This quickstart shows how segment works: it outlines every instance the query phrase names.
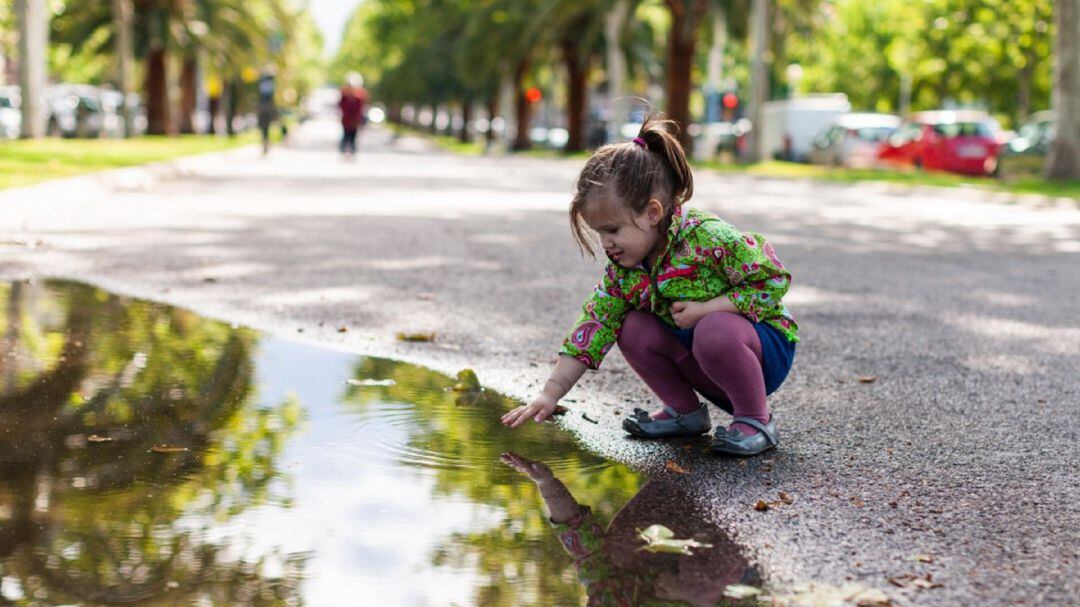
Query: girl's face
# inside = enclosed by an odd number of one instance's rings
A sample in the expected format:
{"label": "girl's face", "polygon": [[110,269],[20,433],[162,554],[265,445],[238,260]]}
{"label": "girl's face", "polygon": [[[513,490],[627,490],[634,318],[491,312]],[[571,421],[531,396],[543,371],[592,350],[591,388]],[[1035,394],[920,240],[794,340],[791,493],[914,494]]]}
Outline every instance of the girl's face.
{"label": "girl's face", "polygon": [[630,207],[612,195],[601,195],[587,204],[582,215],[587,225],[599,235],[604,252],[610,260],[625,268],[637,267],[644,259],[653,264],[661,249],[665,235],[661,228],[664,212],[662,204],[657,199],[651,199],[642,214],[635,214]]}

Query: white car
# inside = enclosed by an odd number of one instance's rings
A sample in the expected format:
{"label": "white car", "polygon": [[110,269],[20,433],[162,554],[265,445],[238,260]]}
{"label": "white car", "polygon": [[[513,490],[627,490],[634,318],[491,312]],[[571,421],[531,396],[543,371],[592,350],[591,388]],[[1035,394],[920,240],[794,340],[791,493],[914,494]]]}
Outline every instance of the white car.
{"label": "white car", "polygon": [[901,120],[898,116],[874,113],[849,113],[837,117],[833,123],[820,132],[813,142],[808,158],[813,164],[859,168],[876,166],[880,144],[887,140],[900,126]]}
{"label": "white car", "polygon": [[20,101],[17,87],[0,87],[0,138],[14,139],[19,137],[21,126],[21,120]]}

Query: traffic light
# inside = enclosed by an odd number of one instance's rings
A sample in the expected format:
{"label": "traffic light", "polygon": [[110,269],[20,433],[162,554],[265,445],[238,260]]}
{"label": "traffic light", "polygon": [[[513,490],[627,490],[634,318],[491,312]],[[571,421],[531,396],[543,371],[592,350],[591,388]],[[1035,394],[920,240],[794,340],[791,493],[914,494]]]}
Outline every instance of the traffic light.
{"label": "traffic light", "polygon": [[740,102],[740,100],[737,94],[729,91],[723,94],[721,98],[721,120],[727,122],[732,122],[737,118]]}

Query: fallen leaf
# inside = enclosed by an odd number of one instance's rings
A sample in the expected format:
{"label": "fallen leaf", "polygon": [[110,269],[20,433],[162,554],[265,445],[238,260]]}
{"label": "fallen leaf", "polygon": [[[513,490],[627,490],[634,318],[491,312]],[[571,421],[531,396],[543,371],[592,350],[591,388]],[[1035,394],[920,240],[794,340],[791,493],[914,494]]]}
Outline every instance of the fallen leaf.
{"label": "fallen leaf", "polygon": [[752,597],[762,593],[762,589],[755,587],[742,584],[732,584],[725,587],[722,594],[726,597],[736,599],[742,599]]}
{"label": "fallen leaf", "polygon": [[116,440],[114,438],[96,435],[90,435],[87,439],[88,442],[95,443],[111,442]]}
{"label": "fallen leaf", "polygon": [[427,333],[406,333],[400,332],[396,334],[396,340],[410,342],[431,342],[435,340],[435,333],[431,332]]}
{"label": "fallen leaf", "polygon": [[917,576],[913,574],[906,574],[887,578],[888,582],[898,587],[908,589],[930,589],[943,587],[942,583],[933,582],[932,578],[932,574],[928,573],[923,576]]}
{"label": "fallen leaf", "polygon": [[670,460],[665,463],[665,469],[668,471],[680,474],[690,474],[690,470],[682,467],[674,461]]}
{"label": "fallen leaf", "polygon": [[417,299],[425,301],[432,301],[436,297],[434,293],[421,293],[417,295]]}
{"label": "fallen leaf", "polygon": [[569,412],[569,409],[561,405],[556,405],[556,406],[551,415],[554,416],[560,416],[564,415]]}
{"label": "fallen leaf", "polygon": [[342,326],[337,329],[338,334],[339,333],[344,333],[348,331],[348,329],[346,326]]}
{"label": "fallen leaf", "polygon": [[911,560],[926,563],[933,563],[934,559],[932,555],[926,554],[916,554],[908,559]]}
{"label": "fallen leaf", "polygon": [[859,383],[863,383],[865,384],[872,383],[876,382],[877,378],[876,376],[860,376],[858,379]]}
{"label": "fallen leaf", "polygon": [[673,532],[663,525],[655,524],[650,526],[643,531],[639,529],[639,539],[647,544],[639,549],[657,553],[672,553],[693,556],[692,548],[712,548],[711,544],[702,543],[692,539],[676,539]]}
{"label": "fallen leaf", "polygon": [[763,500],[759,500],[754,504],[754,509],[758,511],[765,511],[770,508],[769,504]]}
{"label": "fallen leaf", "polygon": [[185,452],[190,450],[186,447],[175,446],[161,445],[156,445],[151,447],[150,451],[156,453],[165,454]]}
{"label": "fallen leaf", "polygon": [[794,498],[788,493],[784,491],[780,491],[778,494],[779,499],[786,504],[790,504],[794,503]]}
{"label": "fallen leaf", "polygon": [[599,422],[589,417],[586,413],[582,412],[581,416],[584,420],[594,424],[599,424]]}

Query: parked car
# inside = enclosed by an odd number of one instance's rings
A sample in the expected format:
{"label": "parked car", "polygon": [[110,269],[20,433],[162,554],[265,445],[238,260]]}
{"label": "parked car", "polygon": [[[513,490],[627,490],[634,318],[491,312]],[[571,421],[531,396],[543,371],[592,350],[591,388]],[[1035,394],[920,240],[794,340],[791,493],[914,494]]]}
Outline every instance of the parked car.
{"label": "parked car", "polygon": [[1005,180],[1028,176],[1042,176],[1046,158],[1055,134],[1055,115],[1053,111],[1044,111],[1033,114],[1028,121],[1021,126],[1016,137],[1001,149],[997,162],[996,175]]}
{"label": "parked car", "polygon": [[996,120],[984,112],[971,110],[942,110],[915,113],[880,147],[878,160],[885,164],[974,175],[988,175],[994,173],[998,154],[1001,144],[1001,129]]}
{"label": "parked car", "polygon": [[102,106],[98,90],[91,86],[63,84],[50,87],[46,92],[48,118],[46,131],[50,136],[73,137],[97,137],[101,135],[105,121],[105,111]]}
{"label": "parked car", "polygon": [[879,148],[882,142],[887,140],[900,126],[902,120],[895,115],[874,113],[852,113],[839,116],[814,139],[809,155],[810,162],[814,164],[863,168],[876,165]]}
{"label": "parked car", "polygon": [[13,139],[19,137],[21,126],[20,96],[18,87],[8,86],[0,87],[0,138],[6,138]]}

